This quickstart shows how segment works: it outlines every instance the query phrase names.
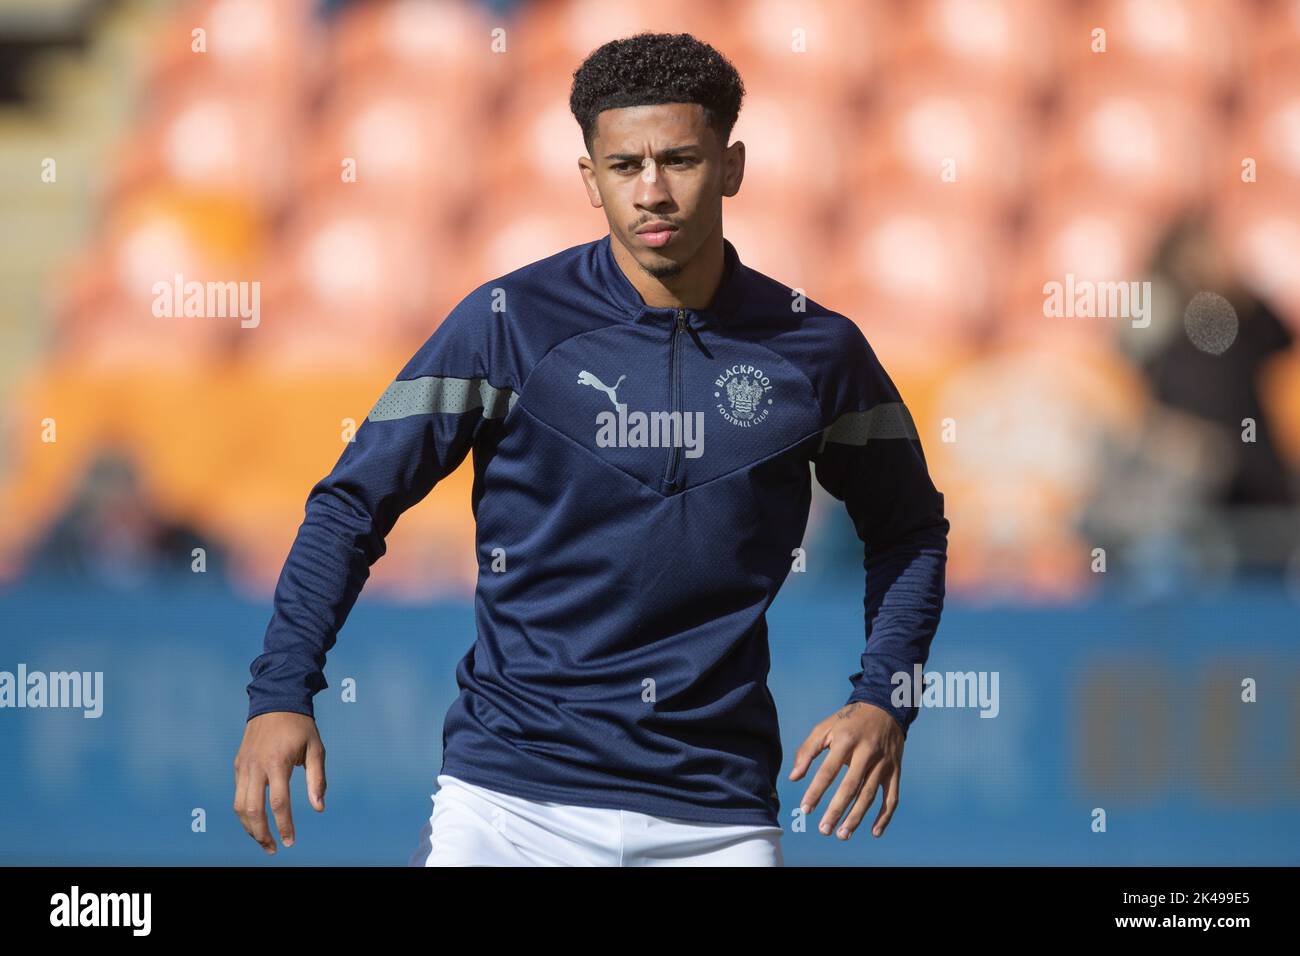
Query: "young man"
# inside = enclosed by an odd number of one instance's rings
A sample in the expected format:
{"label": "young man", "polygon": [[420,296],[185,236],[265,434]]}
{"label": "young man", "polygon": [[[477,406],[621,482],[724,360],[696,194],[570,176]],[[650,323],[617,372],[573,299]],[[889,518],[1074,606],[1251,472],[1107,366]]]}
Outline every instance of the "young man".
{"label": "young man", "polygon": [[722,198],[738,193],[745,145],[728,143],[744,91],[739,76],[717,51],[687,35],[642,34],[599,47],[575,73],[571,102],[590,156],[578,160],[591,203],[605,210],[610,235],[557,253],[477,287],[456,306],[381,396],[330,474],[311,490],[303,522],[278,584],[263,654],[252,663],[249,718],[236,767],[235,811],[254,839],[275,853],[263,806],[267,785],[285,846],[293,841],[288,782],[292,766],[305,766],[311,804],[323,811],[324,752],[311,714],[329,651],[395,521],[473,451],[478,555],[477,640],[456,668],[460,693],[445,716],[440,788],[411,864],[782,864],[776,783],[782,755],[775,704],[765,684],[770,662],[765,615],[802,543],[811,499],[810,473],[846,507],[865,546],[867,643],[846,704],[814,727],[796,753],[789,779],[800,779],[823,748],[830,751],[800,801],[809,813],[847,766],[822,818],[822,832],[850,836],[882,790],[874,832],[880,836],[897,805],[903,741],[917,710],[891,704],[891,676],[924,663],[942,610],[948,523],[904,402],[856,325],[744,265],[722,231]]}

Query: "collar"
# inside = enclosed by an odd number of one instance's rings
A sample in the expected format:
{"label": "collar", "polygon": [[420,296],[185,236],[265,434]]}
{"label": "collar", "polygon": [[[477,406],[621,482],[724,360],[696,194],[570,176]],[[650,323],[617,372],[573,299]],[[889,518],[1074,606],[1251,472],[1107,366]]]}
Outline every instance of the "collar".
{"label": "collar", "polygon": [[[675,307],[650,308],[618,264],[612,250],[613,235],[608,233],[596,243],[594,270],[598,283],[619,310],[625,313],[631,322],[671,324],[677,311]],[[723,323],[734,314],[738,307],[744,267],[733,244],[724,237],[724,270],[718,289],[710,306],[703,309],[686,309],[688,325]]]}

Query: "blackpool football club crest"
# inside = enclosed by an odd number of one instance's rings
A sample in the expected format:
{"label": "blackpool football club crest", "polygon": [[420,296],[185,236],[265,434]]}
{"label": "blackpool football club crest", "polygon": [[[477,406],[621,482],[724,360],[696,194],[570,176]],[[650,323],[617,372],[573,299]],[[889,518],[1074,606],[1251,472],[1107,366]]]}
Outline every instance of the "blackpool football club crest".
{"label": "blackpool football club crest", "polygon": [[770,396],[772,385],[770,380],[761,369],[745,364],[736,364],[724,370],[715,381],[714,395],[720,414],[729,422],[740,427],[752,427],[764,421],[768,417],[773,400]]}

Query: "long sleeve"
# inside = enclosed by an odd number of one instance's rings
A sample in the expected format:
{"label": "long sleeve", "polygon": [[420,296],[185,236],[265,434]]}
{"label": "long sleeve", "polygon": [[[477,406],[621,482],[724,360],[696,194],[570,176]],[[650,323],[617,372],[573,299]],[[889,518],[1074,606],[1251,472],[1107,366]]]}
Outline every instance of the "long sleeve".
{"label": "long sleeve", "polygon": [[817,480],[828,492],[845,503],[859,538],[864,542],[866,645],[861,657],[861,669],[849,678],[853,688],[846,702],[865,701],[892,713],[905,735],[920,711],[915,700],[907,707],[895,706],[891,699],[895,686],[893,675],[902,672],[911,680],[914,665],[925,665],[943,607],[949,523],[944,514],[944,499],[931,480],[916,427],[899,393],[859,329],[852,325],[845,337],[827,403],[830,412],[814,467]]}
{"label": "long sleeve", "polygon": [[325,659],[369,575],[370,567],[386,552],[385,539],[400,515],[425,497],[435,484],[461,465],[481,428],[502,420],[514,401],[513,384],[494,377],[494,366],[506,378],[505,363],[496,359],[494,317],[483,296],[473,293],[452,310],[376,402],[329,474],[311,488],[302,521],[277,583],[272,616],[264,636],[263,653],[250,664],[248,719],[270,711],[289,711],[314,716],[312,696],[329,686],[323,674]]}

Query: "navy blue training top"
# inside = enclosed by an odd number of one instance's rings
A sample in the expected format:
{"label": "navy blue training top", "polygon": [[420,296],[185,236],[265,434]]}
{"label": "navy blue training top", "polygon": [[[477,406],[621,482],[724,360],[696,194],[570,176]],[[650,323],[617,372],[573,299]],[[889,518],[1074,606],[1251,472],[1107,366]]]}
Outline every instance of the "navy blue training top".
{"label": "navy blue training top", "polygon": [[326,687],[324,661],[400,514],[473,453],[478,580],[475,598],[477,640],[456,667],[459,694],[445,715],[442,772],[510,795],[574,805],[622,809],[694,821],[778,826],[777,776],[783,762],[776,707],[765,683],[770,664],[765,614],[799,554],[810,508],[812,475],[846,507],[865,549],[865,647],[847,699],[881,706],[907,731],[919,711],[891,703],[892,675],[925,663],[943,606],[948,523],[905,404],[856,323],[743,264],[727,239],[724,277],[709,309],[649,308],[615,260],[608,233],[483,283],[458,303],[381,395],[330,473],[311,488],[302,522],[277,584],[263,652],[251,665],[249,718],[275,710],[313,715],[312,696]]}

